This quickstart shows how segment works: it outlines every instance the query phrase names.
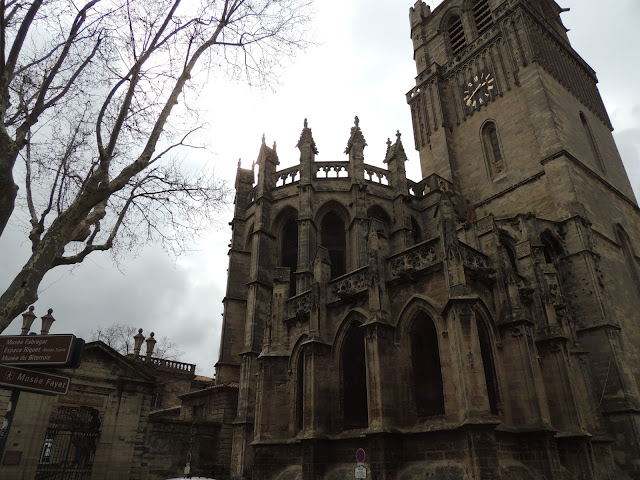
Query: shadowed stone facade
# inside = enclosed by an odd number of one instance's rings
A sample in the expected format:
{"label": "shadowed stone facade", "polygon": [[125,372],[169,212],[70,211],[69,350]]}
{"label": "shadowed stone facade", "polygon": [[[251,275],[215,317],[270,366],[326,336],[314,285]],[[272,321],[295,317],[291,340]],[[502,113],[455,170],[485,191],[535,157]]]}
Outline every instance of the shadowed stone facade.
{"label": "shadowed stone facade", "polygon": [[551,0],[446,0],[433,11],[421,0],[409,12],[417,71],[416,86],[407,94],[423,178],[419,183],[405,178],[405,151],[400,135],[388,143],[383,169],[364,163],[365,136],[356,118],[347,141],[348,162],[322,162],[306,120],[298,144],[300,164],[280,171],[277,151],[263,143],[253,169],[238,168],[228,284],[216,382],[221,385],[239,384],[229,474],[234,480],[353,479],[356,448],[366,449],[369,477],[375,479],[640,479],[640,324],[640,275],[635,249],[640,249],[638,206],[611,134],[612,127],[597,89],[595,73],[571,47],[560,19],[561,8]]}

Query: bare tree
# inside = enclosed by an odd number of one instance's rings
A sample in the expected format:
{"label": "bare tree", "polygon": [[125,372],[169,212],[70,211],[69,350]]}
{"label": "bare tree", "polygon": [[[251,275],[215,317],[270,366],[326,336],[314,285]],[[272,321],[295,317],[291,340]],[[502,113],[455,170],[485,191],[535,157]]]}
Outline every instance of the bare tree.
{"label": "bare tree", "polygon": [[[190,146],[193,133],[201,127],[194,105],[201,91],[192,77],[232,76],[267,85],[277,71],[278,61],[303,47],[311,0],[89,0],[79,8],[74,0],[0,0],[0,195],[0,236],[10,219],[21,222],[26,215],[32,254],[0,298],[0,331],[37,299],[37,289],[45,273],[56,266],[78,264],[93,252],[122,248],[155,239],[178,251],[185,245],[180,241],[203,228],[224,199],[226,190],[207,169],[185,174],[177,153]],[[25,193],[18,195],[19,184]]]}
{"label": "bare tree", "polygon": [[[121,324],[115,324],[107,327],[103,327],[99,326],[90,332],[91,341],[101,341],[120,353],[126,355],[134,353],[134,336],[138,330],[134,327]],[[158,339],[153,352],[153,357],[162,359],[179,361],[185,353],[179,348],[178,344],[164,336]]]}

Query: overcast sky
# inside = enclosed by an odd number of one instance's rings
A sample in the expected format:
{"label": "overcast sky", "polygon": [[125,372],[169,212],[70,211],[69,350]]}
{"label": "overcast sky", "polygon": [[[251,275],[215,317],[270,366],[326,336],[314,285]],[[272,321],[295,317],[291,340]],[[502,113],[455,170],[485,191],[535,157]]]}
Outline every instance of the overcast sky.
{"label": "overcast sky", "polygon": [[[276,140],[282,169],[297,163],[299,154],[295,146],[306,117],[320,151],[318,161],[347,160],[343,152],[356,114],[368,144],[364,161],[381,167],[387,139],[400,129],[409,161],[407,168],[410,178],[419,180],[418,154],[413,149],[410,112],[404,96],[414,85],[415,70],[409,36],[408,12],[415,0],[317,0],[312,39],[318,44],[291,61],[274,92],[253,90],[244,85],[213,82],[205,86],[202,104],[207,106],[209,153],[196,161],[213,162],[220,176],[233,183],[239,157],[247,168],[257,155],[263,132],[270,146]],[[227,247],[231,235],[227,225],[233,215],[231,206],[220,216],[221,227],[195,245],[197,252],[174,259],[154,245],[144,248],[136,258],[123,258],[119,269],[114,266],[108,254],[93,254],[74,270],[62,266],[47,274],[41,285],[36,312],[41,317],[50,306],[57,320],[50,333],[73,333],[86,339],[97,325],[127,324],[173,339],[185,353],[182,361],[198,364],[198,373],[211,376],[218,354],[222,305],[226,285]],[[615,129],[614,136],[636,193],[640,192],[640,69],[637,52],[640,46],[640,0],[560,0],[561,6],[572,9],[561,15],[575,50],[598,72],[599,87]],[[27,259],[30,249],[23,234],[14,224],[0,239],[0,290],[4,290]],[[21,321],[16,321],[5,333],[18,333]],[[426,1],[433,7],[442,3],[438,0]],[[33,329],[41,328],[38,320]]]}

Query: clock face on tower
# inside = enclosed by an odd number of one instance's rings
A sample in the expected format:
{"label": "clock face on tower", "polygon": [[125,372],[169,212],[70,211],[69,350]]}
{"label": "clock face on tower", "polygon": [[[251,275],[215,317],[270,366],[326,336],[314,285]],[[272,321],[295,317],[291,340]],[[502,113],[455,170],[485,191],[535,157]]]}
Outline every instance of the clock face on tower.
{"label": "clock face on tower", "polygon": [[463,99],[465,106],[472,110],[476,110],[491,100],[495,93],[495,79],[490,72],[482,72],[474,76],[464,85]]}

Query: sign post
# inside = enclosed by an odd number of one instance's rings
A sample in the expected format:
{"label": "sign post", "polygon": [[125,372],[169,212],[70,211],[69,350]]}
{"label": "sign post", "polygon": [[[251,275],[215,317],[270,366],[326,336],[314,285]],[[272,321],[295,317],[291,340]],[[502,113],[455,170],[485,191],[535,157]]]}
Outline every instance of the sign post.
{"label": "sign post", "polygon": [[0,364],[0,385],[39,393],[58,395],[65,395],[68,391],[70,381],[69,377],[19,368]]}
{"label": "sign post", "polygon": [[55,320],[52,315],[53,310],[49,309],[47,315],[42,317],[42,326],[41,335],[28,334],[32,324],[36,317],[31,306],[28,312],[22,313],[23,319],[22,334],[18,336],[0,336],[0,385],[11,388],[12,392],[0,432],[0,462],[2,459],[13,417],[15,413],[21,390],[25,390],[37,393],[53,395],[64,395],[68,392],[70,381],[69,377],[15,367],[11,365],[72,367],[77,368],[80,364],[80,357],[85,341],[69,334],[63,335],[48,335],[51,325]]}
{"label": "sign post", "polygon": [[356,452],[356,457],[357,465],[355,469],[355,479],[367,479],[367,472],[364,463],[366,457],[364,449],[360,448]]}
{"label": "sign post", "polygon": [[74,343],[76,339],[74,335],[35,335],[33,336],[0,336],[0,364],[11,365],[22,365],[65,366],[69,363],[73,349]]}

